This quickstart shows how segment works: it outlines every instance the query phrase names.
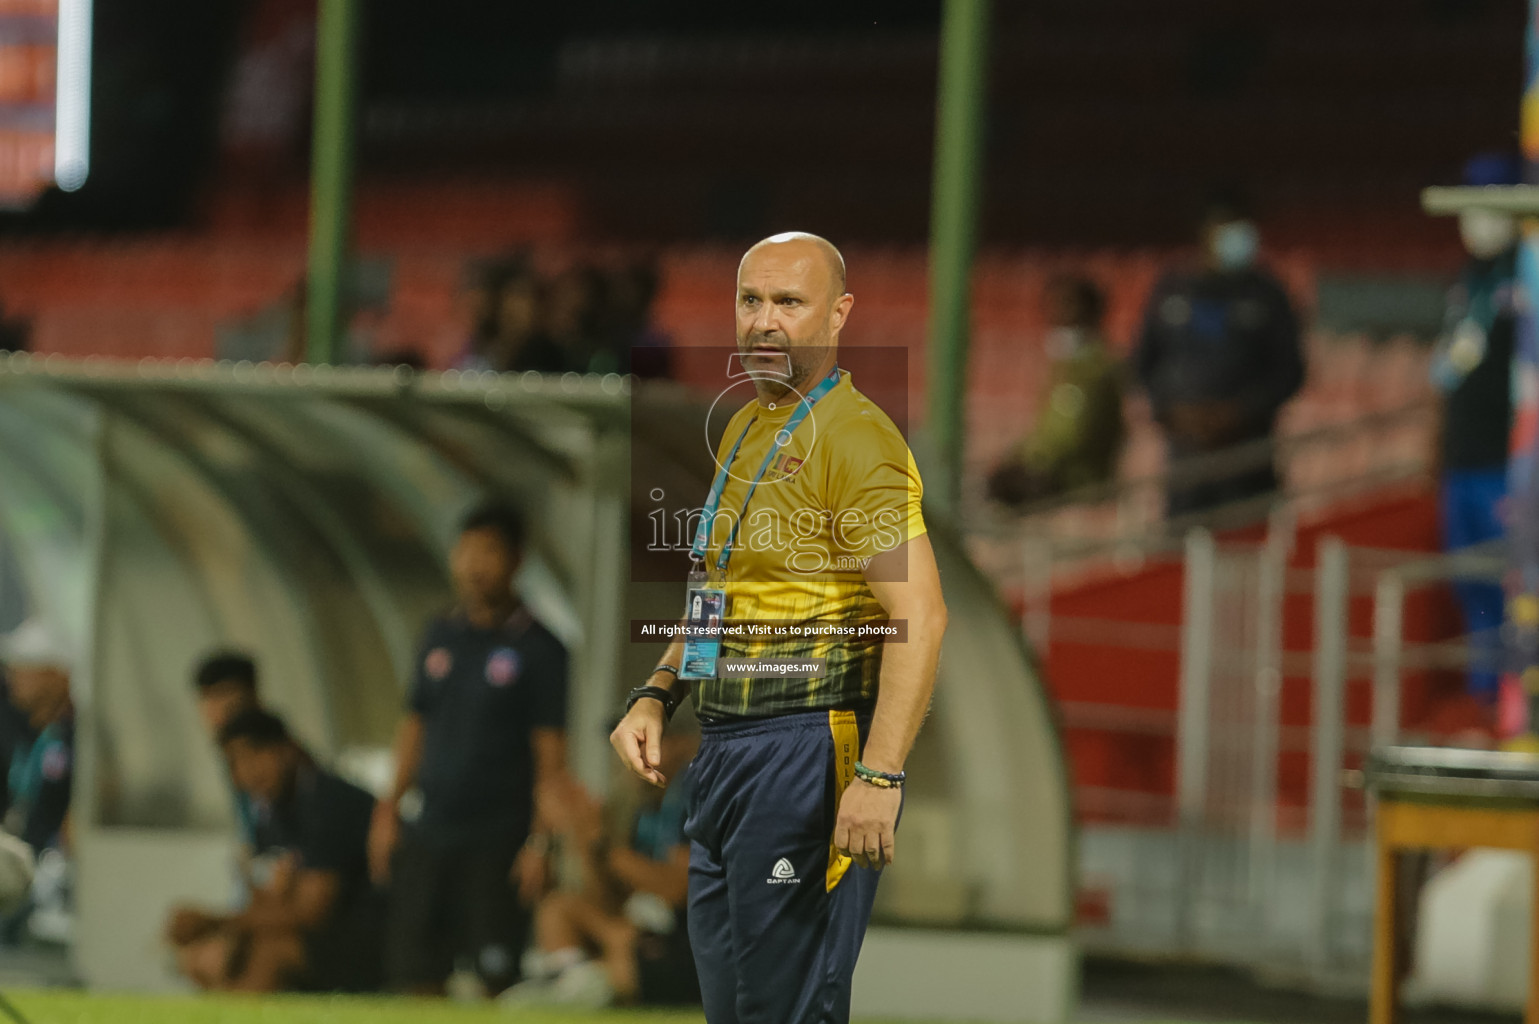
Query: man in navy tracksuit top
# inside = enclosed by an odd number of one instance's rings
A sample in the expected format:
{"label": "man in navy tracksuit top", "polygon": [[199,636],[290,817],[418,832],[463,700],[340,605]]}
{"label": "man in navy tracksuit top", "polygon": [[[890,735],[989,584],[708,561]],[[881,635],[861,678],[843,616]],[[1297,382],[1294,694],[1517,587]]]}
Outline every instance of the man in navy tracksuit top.
{"label": "man in navy tracksuit top", "polygon": [[[391,988],[415,994],[440,994],[458,956],[469,958],[487,991],[499,992],[516,981],[530,922],[529,906],[537,898],[546,873],[543,839],[527,844],[532,832],[540,836],[535,793],[565,773],[567,686],[567,654],[560,641],[535,619],[512,585],[525,545],[522,521],[513,509],[489,504],[468,514],[449,559],[458,605],[453,612],[430,623],[424,636],[396,745],[396,778],[375,812],[370,839],[371,870],[378,884],[390,883],[391,906],[387,924],[386,959]],[[420,814],[406,827],[397,812],[403,798],[413,788],[421,795]]]}
{"label": "man in navy tracksuit top", "polygon": [[[921,483],[906,444],[891,420],[836,366],[837,340],[854,300],[844,289],[844,263],[834,246],[815,236],[789,232],[750,248],[739,268],[737,298],[738,357],[758,393],[727,425],[693,553],[701,570],[692,576],[688,609],[726,608],[719,652],[703,653],[697,643],[673,642],[645,686],[636,689],[611,741],[632,771],[661,786],[659,742],[668,716],[694,680],[702,736],[686,833],[691,842],[688,922],[709,1024],[805,1024],[848,1020],[851,980],[883,865],[892,861],[905,761],[928,706],[946,617],[935,561],[920,510]],[[882,628],[905,625],[904,643],[880,639]]]}

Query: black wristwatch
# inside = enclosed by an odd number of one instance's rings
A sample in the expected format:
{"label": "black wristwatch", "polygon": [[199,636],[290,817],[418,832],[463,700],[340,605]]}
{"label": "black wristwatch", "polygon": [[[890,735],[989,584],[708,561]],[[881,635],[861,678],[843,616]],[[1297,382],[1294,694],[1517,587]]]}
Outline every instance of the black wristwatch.
{"label": "black wristwatch", "polygon": [[679,702],[678,698],[669,690],[662,687],[650,685],[644,685],[634,689],[629,692],[625,706],[628,713],[637,702],[643,699],[655,699],[662,703],[665,711],[665,720],[670,720]]}

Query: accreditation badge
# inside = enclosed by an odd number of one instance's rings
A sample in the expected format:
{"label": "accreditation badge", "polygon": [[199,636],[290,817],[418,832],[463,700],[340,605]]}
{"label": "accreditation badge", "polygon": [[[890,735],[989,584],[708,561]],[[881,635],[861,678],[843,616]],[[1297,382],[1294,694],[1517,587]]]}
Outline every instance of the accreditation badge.
{"label": "accreditation badge", "polygon": [[684,650],[679,678],[695,680],[717,678],[717,661],[720,656],[722,622],[724,618],[726,598],[725,589],[695,584],[688,588],[685,622]]}

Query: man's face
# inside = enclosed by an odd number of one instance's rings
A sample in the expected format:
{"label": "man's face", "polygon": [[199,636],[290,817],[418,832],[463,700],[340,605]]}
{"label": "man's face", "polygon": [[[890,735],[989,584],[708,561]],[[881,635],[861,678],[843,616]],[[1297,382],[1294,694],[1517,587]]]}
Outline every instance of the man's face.
{"label": "man's face", "polygon": [[519,563],[519,554],[510,548],[498,531],[491,529],[476,529],[463,532],[451,553],[450,568],[456,593],[462,604],[479,606],[504,600],[511,591],[512,580]]}
{"label": "man's face", "polygon": [[804,392],[811,376],[826,364],[833,350],[853,299],[842,292],[826,257],[813,243],[794,240],[757,246],[746,255],[739,269],[736,310],[736,341],[745,369],[756,374],[784,375],[788,356],[791,370],[789,384]]}
{"label": "man's face", "polygon": [[200,716],[209,734],[217,736],[221,729],[239,713],[258,706],[255,692],[242,681],[226,678],[200,691],[198,706]]}
{"label": "man's face", "polygon": [[224,748],[234,783],[238,789],[254,798],[270,803],[279,799],[285,790],[291,765],[284,744],[258,745],[243,737],[229,741]]}
{"label": "man's face", "polygon": [[8,668],[5,676],[10,700],[15,707],[30,718],[34,727],[48,724],[39,719],[57,706],[68,693],[70,676],[61,669],[49,666],[15,665]]}

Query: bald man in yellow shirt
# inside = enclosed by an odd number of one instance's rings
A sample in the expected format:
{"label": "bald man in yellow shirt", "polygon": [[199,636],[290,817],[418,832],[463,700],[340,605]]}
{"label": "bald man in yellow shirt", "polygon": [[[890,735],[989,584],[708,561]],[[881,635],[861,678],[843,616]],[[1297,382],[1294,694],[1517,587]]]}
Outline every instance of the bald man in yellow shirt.
{"label": "bald man in yellow shirt", "polygon": [[726,426],[695,544],[688,621],[724,606],[720,639],[672,643],[646,685],[633,690],[611,742],[631,771],[659,786],[660,739],[673,709],[692,689],[703,732],[686,832],[691,841],[689,928],[709,1024],[793,1024],[848,1020],[851,979],[883,866],[892,862],[907,758],[930,701],[946,614],[938,573],[920,509],[922,483],[901,432],[837,365],[837,344],[855,300],[845,289],[845,263],[835,247],[814,234],[790,233],[768,237],[745,253],[737,275],[737,358],[757,395]]}

